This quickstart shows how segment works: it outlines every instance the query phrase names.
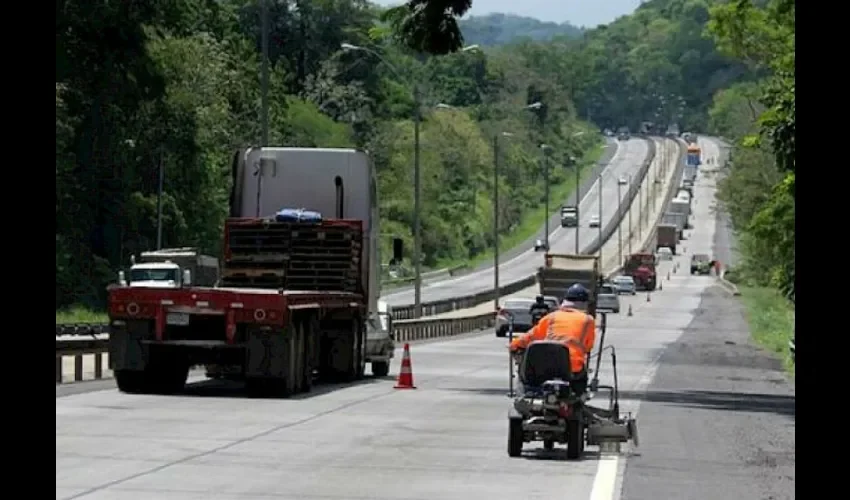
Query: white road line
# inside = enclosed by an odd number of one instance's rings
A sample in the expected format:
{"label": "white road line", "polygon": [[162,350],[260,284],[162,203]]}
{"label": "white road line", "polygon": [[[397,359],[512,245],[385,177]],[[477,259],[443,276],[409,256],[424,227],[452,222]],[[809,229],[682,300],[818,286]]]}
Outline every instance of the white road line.
{"label": "white road line", "polygon": [[611,456],[603,456],[599,461],[597,472],[594,478],[593,484],[590,496],[590,500],[612,500],[617,476],[619,458],[615,455]]}
{"label": "white road line", "polygon": [[[439,287],[449,283],[460,281],[475,276],[492,273],[492,266],[462,276],[445,280],[427,283],[423,288],[432,287]],[[602,172],[603,175],[616,164],[624,149],[618,140],[615,144],[616,149],[614,154]],[[532,248],[522,253],[507,261],[500,262],[500,271],[509,266],[513,263],[521,259],[527,258],[529,254],[535,253]],[[594,192],[599,181],[597,179],[589,188],[580,201],[579,206]],[[558,226],[549,235],[550,241],[562,230],[562,226]],[[396,295],[407,293],[409,290],[404,290],[381,297],[383,299],[388,299]],[[576,189],[580,188],[577,185]]]}

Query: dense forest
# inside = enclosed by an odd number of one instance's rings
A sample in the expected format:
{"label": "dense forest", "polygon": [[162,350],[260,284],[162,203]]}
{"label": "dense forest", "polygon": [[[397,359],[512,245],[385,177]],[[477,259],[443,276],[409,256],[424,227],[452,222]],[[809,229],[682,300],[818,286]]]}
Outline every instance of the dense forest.
{"label": "dense forest", "polygon": [[471,16],[461,20],[460,27],[466,46],[475,44],[491,47],[503,46],[524,39],[535,41],[549,41],[557,37],[577,38],[582,36],[582,29],[568,23],[545,22],[532,18],[510,14],[493,13],[481,16]]}
{"label": "dense forest", "polygon": [[[477,257],[491,249],[492,140],[503,131],[514,133],[504,146],[501,224],[507,234],[529,225],[528,214],[541,208],[543,191],[537,144],[544,142],[555,147],[551,181],[564,185],[573,157],[591,165],[600,143],[598,127],[637,126],[642,120],[679,124],[685,130],[716,131],[741,142],[729,184],[748,155],[762,155],[765,165],[784,173],[793,154],[793,36],[790,66],[775,67],[771,50],[778,50],[776,19],[755,8],[746,19],[729,10],[748,9],[747,1],[721,6],[709,0],[654,0],[645,3],[633,14],[574,38],[565,35],[546,42],[525,40],[500,47],[466,51],[457,18],[470,0],[413,0],[397,8],[382,10],[363,0],[268,0],[270,83],[270,144],[332,147],[359,146],[372,152],[379,174],[383,231],[411,242],[412,200],[411,176],[414,87],[422,95],[423,253],[427,267]],[[261,20],[259,0],[151,0],[147,2],[57,2],[57,238],[56,242],[57,308],[81,303],[95,308],[104,302],[104,286],[133,253],[153,247],[155,242],[158,169],[164,167],[164,246],[193,245],[217,253],[229,189],[229,161],[234,149],[260,143]],[[764,189],[764,203],[749,212],[738,208],[735,193],[726,195],[737,225],[755,248],[769,243],[778,229],[765,217],[782,207],[781,189],[754,184],[749,189]],[[742,97],[761,106],[749,122],[734,121]],[[761,26],[764,31],[761,42],[741,35]],[[787,121],[788,67],[790,72],[790,154]],[[368,50],[341,50],[345,42]],[[528,103],[543,102],[537,110],[525,110]],[[758,50],[762,41],[776,48]]]}

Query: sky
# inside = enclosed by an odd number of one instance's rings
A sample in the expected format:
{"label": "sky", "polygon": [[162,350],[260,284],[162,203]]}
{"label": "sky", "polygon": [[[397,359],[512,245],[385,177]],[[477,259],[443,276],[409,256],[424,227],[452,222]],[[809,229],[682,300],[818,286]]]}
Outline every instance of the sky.
{"label": "sky", "polygon": [[[632,13],[642,1],[639,0],[473,0],[472,8],[467,15],[483,15],[491,13],[509,13],[538,19],[542,21],[550,21],[560,23],[567,21],[576,26],[594,27],[600,24],[607,24],[620,16]],[[404,0],[371,0],[375,3],[386,6],[401,4]]]}

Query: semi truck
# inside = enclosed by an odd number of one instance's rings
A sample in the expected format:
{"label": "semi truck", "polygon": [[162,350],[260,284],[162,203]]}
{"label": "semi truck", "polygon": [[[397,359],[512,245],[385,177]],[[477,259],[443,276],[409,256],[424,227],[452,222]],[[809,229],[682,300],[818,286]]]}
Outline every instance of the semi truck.
{"label": "semi truck", "polygon": [[558,297],[560,299],[564,297],[568,288],[575,284],[580,284],[590,291],[590,301],[586,304],[576,304],[580,308],[585,309],[590,315],[595,315],[597,291],[601,277],[598,256],[592,255],[557,254],[545,253],[544,258],[544,265],[538,268],[537,277],[541,295]]}
{"label": "semi truck", "polygon": [[561,207],[561,227],[577,227],[579,223],[578,207],[574,205],[565,205]]}
{"label": "semi truck", "polygon": [[199,249],[190,247],[174,248],[143,252],[137,257],[131,255],[131,266],[129,270],[129,276],[123,271],[119,271],[118,280],[120,286],[168,288],[178,288],[182,286],[183,270],[189,270],[194,279],[195,285],[211,287],[215,286],[219,278],[219,262],[217,258],[201,254]]}
{"label": "semi truck", "polygon": [[632,277],[638,290],[642,290],[655,291],[657,281],[655,257],[653,253],[635,253],[628,256],[625,261],[623,267],[623,274]]}
{"label": "semi truck", "polygon": [[684,215],[679,213],[674,213],[669,211],[663,213],[661,219],[660,224],[667,225],[675,225],[677,229],[677,239],[680,240],[683,238],[683,231],[685,227],[685,219]]}
{"label": "semi truck", "polygon": [[676,256],[676,248],[678,240],[678,227],[674,224],[659,223],[657,227],[656,232],[656,251],[660,248],[665,247],[669,248],[672,254]]}
{"label": "semi truck", "polygon": [[671,201],[668,211],[674,213],[681,214],[684,219],[684,229],[688,229],[691,227],[689,222],[690,210],[690,200],[684,200],[680,198],[676,198]]}
{"label": "semi truck", "polygon": [[216,367],[245,381],[248,391],[283,396],[311,390],[314,374],[326,380],[353,380],[363,376],[368,358],[366,341],[372,337],[366,322],[379,315],[379,234],[376,172],[370,157],[360,150],[264,147],[241,150],[233,156],[230,214],[224,225],[221,286],[214,288],[193,285],[192,271],[185,268],[180,288],[162,289],[121,286],[112,288],[109,295],[110,359],[119,390],[132,393],[169,393],[183,388],[190,367],[200,365]]}

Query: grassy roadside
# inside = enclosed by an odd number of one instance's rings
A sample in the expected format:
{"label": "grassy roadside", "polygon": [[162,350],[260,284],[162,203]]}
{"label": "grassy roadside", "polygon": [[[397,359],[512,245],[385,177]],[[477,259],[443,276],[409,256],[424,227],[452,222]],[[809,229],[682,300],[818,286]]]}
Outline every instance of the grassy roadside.
{"label": "grassy roadside", "polygon": [[774,289],[762,287],[750,287],[740,286],[741,298],[752,337],[757,344],[779,356],[788,372],[794,377],[794,366],[788,348],[788,341],[792,338],[794,330],[794,311],[791,304]]}
{"label": "grassy roadside", "polygon": [[67,310],[56,311],[56,324],[72,324],[95,323],[101,324],[109,322],[108,321],[106,314],[92,311],[86,308],[79,306],[75,306]]}
{"label": "grassy roadside", "polygon": [[[527,211],[522,217],[521,221],[514,230],[507,234],[503,233],[500,240],[500,248],[504,251],[511,249],[531,238],[540,228],[544,220],[545,207],[541,206],[533,210]],[[550,198],[551,202],[550,209],[555,209],[577,189],[574,176],[568,176],[563,183],[550,185]],[[480,264],[493,258],[493,249],[491,248],[471,259],[462,259],[441,261],[433,269],[441,269],[464,265],[473,268]],[[581,181],[585,180],[584,175],[587,171],[592,170],[605,150],[603,142],[586,152],[580,161]]]}

